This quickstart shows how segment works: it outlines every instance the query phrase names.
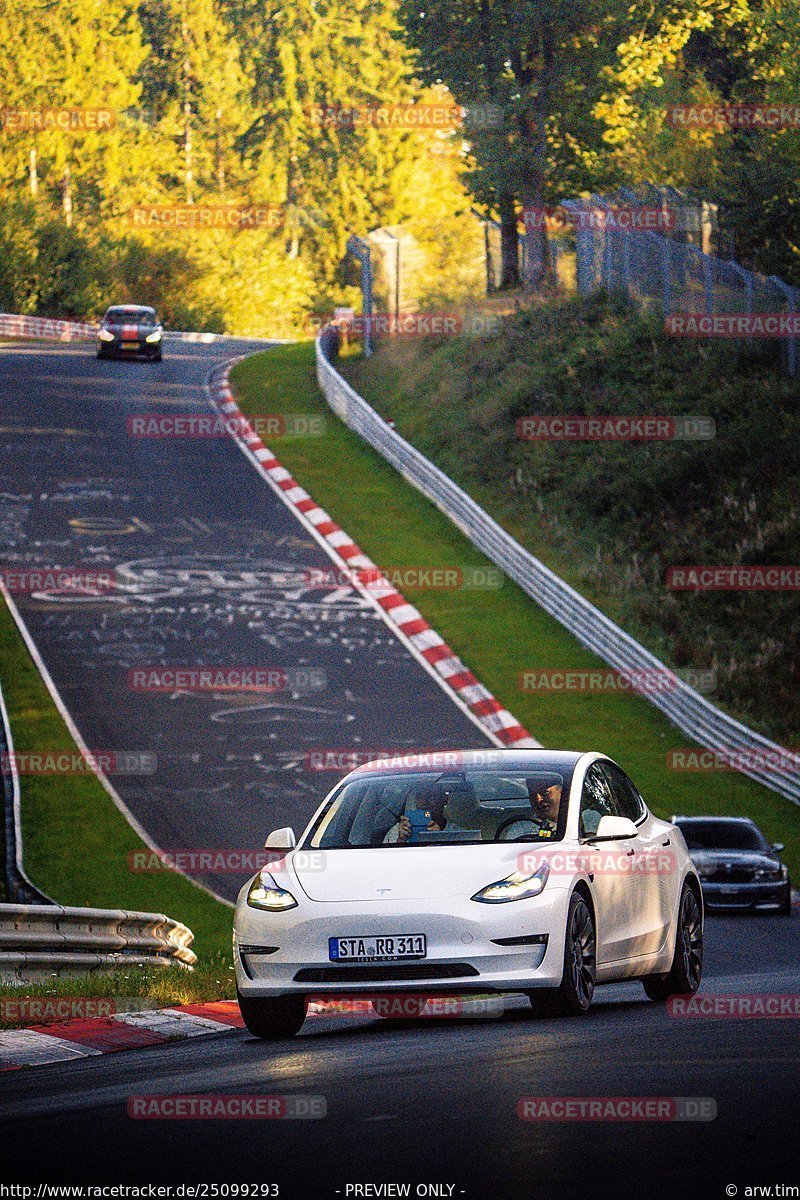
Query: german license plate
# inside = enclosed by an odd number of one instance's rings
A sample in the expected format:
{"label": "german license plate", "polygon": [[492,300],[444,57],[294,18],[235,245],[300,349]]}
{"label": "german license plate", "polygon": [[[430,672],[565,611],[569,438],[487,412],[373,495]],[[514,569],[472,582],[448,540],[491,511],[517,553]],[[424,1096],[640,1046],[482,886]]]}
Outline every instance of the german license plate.
{"label": "german license plate", "polygon": [[396,961],[402,959],[421,959],[427,957],[426,935],[391,935],[393,936],[329,937],[329,957],[331,961],[355,963]]}

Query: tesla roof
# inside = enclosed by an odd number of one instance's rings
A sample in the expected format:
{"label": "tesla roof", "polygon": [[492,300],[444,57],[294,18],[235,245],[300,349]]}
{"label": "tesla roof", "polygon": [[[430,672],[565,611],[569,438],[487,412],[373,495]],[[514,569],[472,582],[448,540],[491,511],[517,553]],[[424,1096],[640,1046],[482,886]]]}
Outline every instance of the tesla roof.
{"label": "tesla roof", "polygon": [[495,748],[480,750],[435,749],[377,753],[374,759],[356,768],[354,774],[361,774],[413,771],[431,771],[439,773],[469,767],[501,768],[512,766],[516,769],[532,769],[538,771],[549,768],[572,770],[584,752],[521,748]]}

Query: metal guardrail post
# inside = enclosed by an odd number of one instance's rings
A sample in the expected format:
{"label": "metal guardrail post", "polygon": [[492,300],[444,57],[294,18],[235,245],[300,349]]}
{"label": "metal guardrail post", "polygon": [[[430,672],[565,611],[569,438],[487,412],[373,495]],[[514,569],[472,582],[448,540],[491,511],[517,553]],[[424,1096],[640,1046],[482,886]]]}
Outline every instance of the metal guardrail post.
{"label": "metal guardrail post", "polygon": [[[733,260],[729,260],[728,264],[735,272],[741,280],[743,285],[746,299],[746,306],[745,310],[748,316],[753,316],[753,277],[752,273],[744,268]],[[749,352],[753,349],[753,339],[752,334],[747,334],[746,345]]]}
{"label": "metal guardrail post", "polygon": [[[777,276],[769,276],[768,281],[785,295],[789,315],[793,318],[797,315],[796,291]],[[797,374],[798,357],[797,350],[797,339],[793,332],[786,342],[788,374],[793,377]]]}
{"label": "metal guardrail post", "polygon": [[671,311],[671,241],[667,238],[661,238],[662,290],[662,301],[663,311],[665,316],[669,315]]}
{"label": "metal guardrail post", "polygon": [[362,310],[365,322],[364,337],[364,357],[369,357],[373,354],[372,335],[373,293],[373,280],[371,258],[371,246],[364,240],[352,234],[348,239],[347,246],[347,251],[361,263],[361,270]]}
{"label": "metal guardrail post", "polygon": [[708,255],[702,253],[702,267],[704,283],[705,311],[706,315],[713,315],[714,309],[713,274],[711,266],[711,262]]}
{"label": "metal guardrail post", "polygon": [[0,788],[2,792],[5,855],[4,872],[7,895],[12,902],[22,904],[53,904],[52,900],[35,886],[28,877],[23,866],[19,779],[15,764],[12,734],[4,697],[0,686]]}

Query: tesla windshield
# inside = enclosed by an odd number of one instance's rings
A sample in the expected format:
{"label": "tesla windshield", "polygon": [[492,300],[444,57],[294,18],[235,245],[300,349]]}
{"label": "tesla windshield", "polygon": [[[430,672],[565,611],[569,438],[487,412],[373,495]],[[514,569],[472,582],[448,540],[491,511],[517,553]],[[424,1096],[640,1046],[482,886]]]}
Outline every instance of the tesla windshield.
{"label": "tesla windshield", "polygon": [[328,849],[514,841],[557,841],[563,837],[570,779],[565,772],[526,766],[518,769],[464,770],[452,773],[418,772],[398,772],[370,774],[346,783],[333,795],[313,827],[307,846]]}

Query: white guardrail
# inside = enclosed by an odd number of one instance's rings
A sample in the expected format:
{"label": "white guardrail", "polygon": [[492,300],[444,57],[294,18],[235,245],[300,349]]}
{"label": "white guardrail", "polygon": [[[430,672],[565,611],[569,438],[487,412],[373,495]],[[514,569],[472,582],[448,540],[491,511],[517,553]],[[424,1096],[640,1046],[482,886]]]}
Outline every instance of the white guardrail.
{"label": "white guardrail", "polygon": [[97,325],[77,322],[12,314],[0,313],[0,336],[11,338],[26,338],[61,341],[85,340],[94,337],[97,332]]}
{"label": "white guardrail", "polygon": [[[458,526],[469,540],[544,609],[605,662],[622,673],[667,672],[669,668],[512,538],[463,490],[385,422],[338,373],[328,359],[338,340],[336,331],[328,326],[316,338],[317,379],[330,408]],[[800,805],[800,775],[792,766],[797,756],[724,713],[676,675],[669,689],[642,692],[648,700],[663,712],[675,726],[704,749],[720,752],[741,772]]]}
{"label": "white guardrail", "polygon": [[[90,340],[96,337],[99,326],[93,323],[89,323],[4,313],[0,313],[0,337],[65,342]],[[191,343],[209,344],[230,338],[240,341],[258,343],[287,344],[286,339],[243,337],[229,334],[187,331],[175,331],[167,329],[164,334],[165,339]]]}
{"label": "white guardrail", "polygon": [[134,966],[168,966],[175,964],[190,968],[198,961],[191,947],[194,935],[186,926],[162,914],[36,904],[32,905],[0,905],[0,981],[5,983],[46,981],[54,974],[79,974],[109,971]]}

